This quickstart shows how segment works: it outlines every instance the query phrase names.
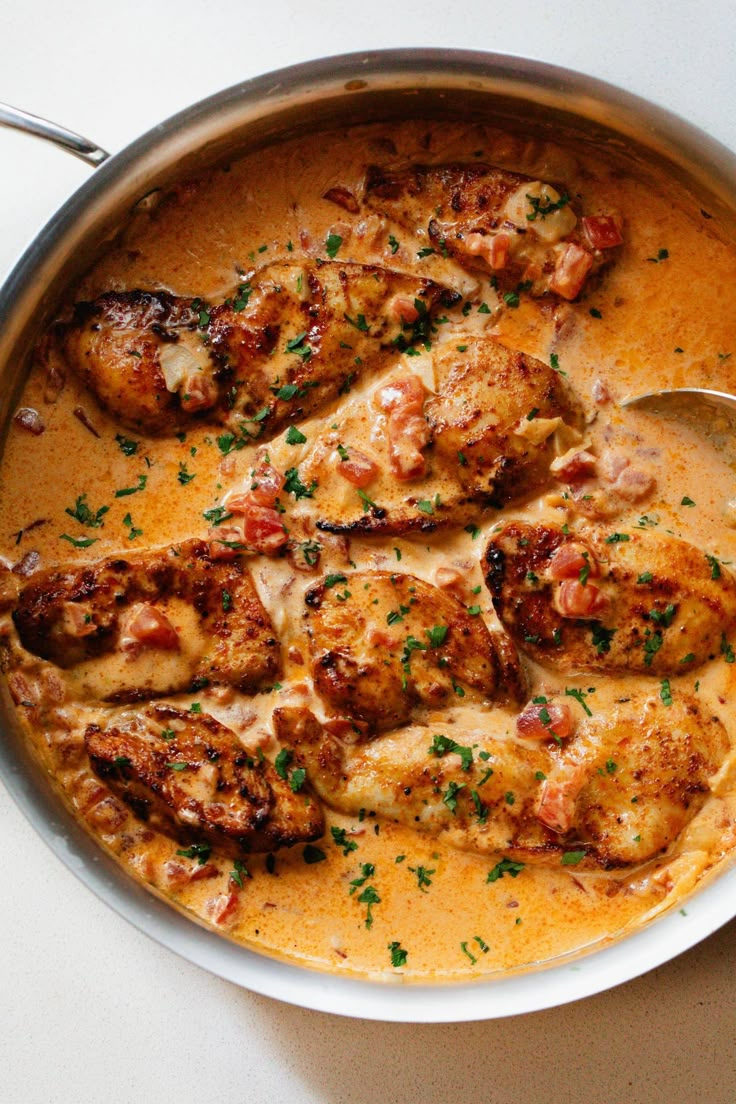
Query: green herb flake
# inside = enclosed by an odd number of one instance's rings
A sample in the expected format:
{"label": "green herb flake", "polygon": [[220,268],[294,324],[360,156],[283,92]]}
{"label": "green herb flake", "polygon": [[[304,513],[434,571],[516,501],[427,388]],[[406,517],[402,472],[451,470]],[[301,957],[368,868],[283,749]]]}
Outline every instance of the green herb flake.
{"label": "green herb flake", "polygon": [[393,941],[387,945],[390,955],[392,967],[399,968],[407,964],[408,951],[401,947],[400,941]]}
{"label": "green herb flake", "polygon": [[241,888],[244,888],[244,879],[253,877],[242,859],[234,859],[233,868],[230,872],[229,879]]}
{"label": "green herb flake", "polygon": [[683,496],[680,505],[687,507],[694,507],[696,504],[692,499],[687,496]]}
{"label": "green herb flake", "polygon": [[343,242],[342,236],[330,232],[325,242],[325,249],[329,258],[334,260]]}
{"label": "green herb flake", "polygon": [[487,883],[493,883],[502,878],[505,874],[509,874],[513,878],[517,877],[524,867],[524,863],[518,862],[505,858],[500,861],[494,867],[488,874],[487,879]]}
{"label": "green herb flake", "polygon": [[124,455],[129,456],[135,455],[139,446],[139,442],[127,438],[121,434],[116,434],[115,439],[121,451]]}
{"label": "green herb flake", "polygon": [[561,865],[577,865],[584,859],[586,854],[584,850],[578,850],[576,851],[571,851],[563,853],[561,860]]}
{"label": "green herb flake", "polygon": [[194,843],[186,849],[178,849],[176,852],[177,855],[188,858],[197,859],[199,866],[204,865],[209,858],[212,850],[210,844],[206,843]]}
{"label": "green herb flake", "polygon": [[186,463],[180,462],[177,477],[179,482],[183,487],[196,478],[196,474],[189,473]]}
{"label": "green herb flake", "polygon": [[75,548],[79,549],[86,548],[97,542],[98,538],[75,538],[67,534],[61,534],[59,538],[68,541]]}
{"label": "green herb flake", "polygon": [[295,426],[290,426],[287,432],[285,440],[288,445],[297,445],[305,443],[307,441],[307,437]]}
{"label": "green herb flake", "polygon": [[400,247],[400,244],[393,234],[389,234],[388,241],[392,255],[395,255]]}
{"label": "green herb flake", "polygon": [[147,476],[143,474],[138,477],[138,483],[134,486],[117,490],[113,493],[115,498],[122,498],[142,491],[145,489],[147,482]]}
{"label": "green herb flake", "polygon": [[718,580],[721,576],[721,569],[719,561],[714,555],[705,552],[705,557],[711,568],[711,580]]}
{"label": "green herb flake", "polygon": [[343,856],[347,856],[352,852],[358,849],[358,843],[353,839],[349,838],[346,829],[332,826],[330,831],[334,842],[337,847],[342,849]]}
{"label": "green herb flake", "polygon": [[326,854],[322,849],[311,844],[307,844],[303,849],[302,856],[304,862],[309,865],[315,864],[326,860]]}

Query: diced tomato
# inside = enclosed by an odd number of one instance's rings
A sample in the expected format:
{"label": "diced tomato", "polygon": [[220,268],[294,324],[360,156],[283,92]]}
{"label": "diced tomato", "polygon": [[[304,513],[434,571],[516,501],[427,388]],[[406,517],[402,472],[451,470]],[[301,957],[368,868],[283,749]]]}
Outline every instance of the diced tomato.
{"label": "diced tomato", "polygon": [[239,902],[239,894],[237,888],[233,887],[230,892],[221,894],[215,898],[207,902],[207,910],[213,923],[223,926],[228,925],[234,918]]}
{"label": "diced tomato", "polygon": [[559,781],[547,780],[542,784],[542,790],[536,814],[537,818],[547,827],[558,833],[566,833],[570,828],[574,818],[576,798],[580,788],[568,780]]}
{"label": "diced tomato", "polygon": [[413,298],[406,295],[395,295],[386,308],[388,316],[396,321],[406,325],[412,325],[419,317],[419,312],[415,305]]}
{"label": "diced tomato", "polygon": [[391,471],[398,480],[406,481],[422,477],[426,470],[426,462],[422,450],[428,445],[430,437],[428,424],[423,416],[409,411],[397,410],[388,417],[387,431]]}
{"label": "diced tomato", "polygon": [[379,405],[382,410],[390,413],[400,408],[417,413],[421,412],[425,396],[425,390],[422,382],[416,375],[408,375],[393,380],[381,389],[378,396]]}
{"label": "diced tomato", "polygon": [[242,530],[234,527],[221,527],[210,528],[208,532],[209,554],[212,559],[220,561],[234,561],[244,549],[243,535]]}
{"label": "diced tomato", "polygon": [[491,239],[489,258],[490,265],[493,270],[501,270],[506,266],[510,244],[510,236],[502,233],[494,235]]}
{"label": "diced tomato", "polygon": [[62,622],[64,632],[67,636],[75,638],[83,638],[97,632],[97,627],[94,618],[90,611],[89,607],[73,602],[67,602],[64,606]]}
{"label": "diced tomato", "polygon": [[578,483],[595,473],[597,461],[595,456],[585,449],[581,450],[572,449],[557,458],[550,464],[550,472],[559,480],[571,484]]}
{"label": "diced tomato", "polygon": [[217,401],[219,397],[219,389],[215,380],[203,372],[195,372],[188,376],[184,381],[180,390],[182,406],[190,413],[210,409]]}
{"label": "diced tomato", "polygon": [[[259,464],[253,474],[249,491],[244,501],[249,500],[259,505],[273,507],[276,499],[283,488],[285,481],[284,476],[270,464],[264,461]],[[232,512],[234,504],[230,500],[228,507]]]}
{"label": "diced tomato", "polygon": [[558,259],[550,284],[550,289],[568,300],[572,300],[578,295],[584,284],[593,262],[591,254],[574,243],[569,243]]}
{"label": "diced tomato", "polygon": [[173,650],[179,648],[179,635],[165,615],[156,607],[146,603],[142,603],[132,608],[121,631],[120,648],[127,651],[135,650],[141,647],[152,647],[169,650]]}
{"label": "diced tomato", "polygon": [[340,459],[337,465],[337,472],[354,486],[361,488],[366,486],[376,477],[380,470],[379,465],[372,459],[360,451],[352,447],[347,450],[348,454],[346,459]]}
{"label": "diced tomato", "polygon": [[426,466],[422,451],[429,442],[429,428],[422,412],[425,395],[424,385],[419,378],[411,374],[392,381],[379,392],[379,405],[389,414],[387,432],[392,475],[403,481],[418,478],[425,474]]}
{"label": "diced tomato", "polygon": [[544,740],[556,737],[560,739],[564,739],[569,736],[572,730],[572,720],[570,708],[564,703],[551,703],[529,703],[518,717],[516,724],[519,735],[525,738]]}
{"label": "diced tomato", "polygon": [[279,551],[288,543],[288,536],[281,515],[274,509],[251,503],[244,513],[244,522],[243,541],[249,549],[269,555]]}
{"label": "diced tomato", "polygon": [[588,240],[593,248],[601,250],[615,247],[624,243],[619,224],[613,216],[605,215],[603,216],[590,216],[582,218],[582,226]]}
{"label": "diced tomato", "polygon": [[569,542],[560,546],[550,559],[547,571],[549,578],[556,580],[578,579],[581,571],[588,567],[588,577],[597,577],[600,573],[599,566],[592,554],[582,543]]}
{"label": "diced tomato", "polygon": [[560,584],[557,594],[557,608],[563,617],[589,619],[595,619],[608,608],[608,600],[599,588],[589,583],[585,585],[578,579],[565,579]]}

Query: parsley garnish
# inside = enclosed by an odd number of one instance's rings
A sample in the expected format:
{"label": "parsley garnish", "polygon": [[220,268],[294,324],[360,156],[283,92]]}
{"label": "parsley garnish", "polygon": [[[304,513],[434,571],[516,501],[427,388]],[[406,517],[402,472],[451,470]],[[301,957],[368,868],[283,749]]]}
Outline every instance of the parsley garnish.
{"label": "parsley garnish", "polygon": [[[587,696],[586,692],[576,688],[565,688],[565,695],[573,697],[581,706],[586,714],[589,716],[593,715],[585,700]],[[592,693],[590,689],[587,693]]]}
{"label": "parsley garnish", "polygon": [[303,498],[312,498],[314,491],[318,484],[314,479],[308,488],[300,479],[298,469],[294,467],[287,470],[285,474],[284,490],[288,493],[293,494],[296,500]]}
{"label": "parsley garnish", "polygon": [[131,456],[135,454],[139,446],[139,442],[125,437],[121,434],[116,434],[115,439],[118,444],[121,451],[127,456]]}
{"label": "parsley garnish", "polygon": [[425,634],[428,638],[430,648],[439,648],[444,642],[448,632],[448,626],[444,625],[437,625],[428,630],[425,630]]}
{"label": "parsley garnish", "polygon": [[393,234],[389,234],[388,240],[390,247],[392,255],[395,255],[399,248],[400,244]]}
{"label": "parsley garnish", "polygon": [[336,574],[331,574],[326,577],[323,584],[325,589],[329,589],[341,583],[347,583],[347,577],[343,574],[340,573]]}
{"label": "parsley garnish", "polygon": [[77,497],[74,508],[66,508],[65,512],[82,525],[95,528],[104,526],[103,516],[109,511],[109,506],[102,506],[97,511],[93,511],[86,503],[86,493]]}
{"label": "parsley garnish", "polygon": [[563,853],[561,860],[561,865],[576,865],[582,861],[585,857],[585,851],[581,850],[576,851],[571,851]]}
{"label": "parsley garnish", "polygon": [[78,539],[66,534],[61,534],[59,539],[63,539],[71,543],[76,548],[86,548],[97,542],[97,538],[86,538]]}
{"label": "parsley garnish", "polygon": [[727,640],[725,633],[722,633],[720,645],[720,652],[724,657],[726,663],[733,664],[736,659],[733,649],[729,642]]}
{"label": "parsley garnish", "polygon": [[673,702],[670,683],[669,679],[662,679],[660,686],[660,697],[665,706],[671,706]]}
{"label": "parsley garnish", "polygon": [[527,221],[535,221],[538,217],[543,220],[550,214],[568,205],[570,201],[569,196],[565,193],[556,201],[552,201],[548,196],[536,197],[526,193],[526,198],[532,208],[531,212],[526,214]]}
{"label": "parsley garnish", "polygon": [[342,849],[343,855],[346,856],[357,849],[358,845],[356,841],[348,837],[346,829],[333,826],[331,828],[331,835],[336,846]]}
{"label": "parsley garnish", "polygon": [[[311,356],[313,352],[312,348],[306,341],[306,331],[303,331],[287,342],[285,348],[286,352],[293,353],[300,357],[303,361],[307,361]],[[292,399],[299,389],[296,388],[293,394],[288,397]],[[277,397],[284,398],[285,396],[277,394]],[[280,389],[285,391],[285,388]]]}
{"label": "parsley garnish", "polygon": [[470,770],[473,762],[473,749],[469,746],[462,746],[452,739],[444,735],[434,735],[432,743],[428,749],[428,753],[440,758],[449,753],[455,753],[460,756],[462,769],[466,771]]}
{"label": "parsley garnish", "polygon": [[[197,859],[199,865],[204,865],[210,856],[212,849],[208,843],[194,843],[186,849],[178,849],[176,854],[183,857]],[[186,764],[181,765],[186,767]]]}
{"label": "parsley garnish", "polygon": [[403,966],[407,963],[408,951],[402,948],[399,941],[393,941],[387,945],[391,958],[391,963],[394,968],[398,968]]}
{"label": "parsley garnish", "polygon": [[286,443],[290,445],[296,445],[306,443],[307,438],[299,429],[294,426],[290,426],[286,435]]}
{"label": "parsley garnish", "polygon": [[487,883],[493,883],[502,878],[506,873],[515,879],[524,867],[524,863],[520,862],[516,862],[506,858],[504,858],[496,864],[496,865],[488,874],[487,879]]}
{"label": "parsley garnish", "polygon": [[304,848],[302,854],[303,859],[306,864],[314,864],[326,860],[327,856],[323,850],[311,844],[307,844]]}
{"label": "parsley garnish", "polygon": [[180,462],[177,477],[180,484],[184,486],[196,478],[196,474],[190,473],[188,471],[187,463]]}
{"label": "parsley garnish", "polygon": [[718,580],[721,576],[721,568],[718,559],[713,555],[705,552],[705,557],[711,567],[711,580]]}
{"label": "parsley garnish", "polygon": [[147,483],[147,476],[143,474],[138,477],[138,482],[136,486],[121,489],[114,492],[114,498],[120,498],[125,497],[144,490]]}
{"label": "parsley garnish", "polygon": [[447,791],[442,796],[443,802],[454,816],[456,815],[457,803],[457,796],[460,791],[466,787],[466,783],[457,784],[456,782],[450,780]]}
{"label": "parsley garnish", "polygon": [[327,254],[330,259],[335,259],[343,240],[341,236],[330,232],[325,243],[325,247]]}

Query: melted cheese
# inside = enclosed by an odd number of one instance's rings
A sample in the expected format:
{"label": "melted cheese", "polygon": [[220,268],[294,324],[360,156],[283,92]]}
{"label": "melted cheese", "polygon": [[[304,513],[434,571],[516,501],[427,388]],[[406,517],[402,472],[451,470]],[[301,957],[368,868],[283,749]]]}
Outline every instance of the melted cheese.
{"label": "melted cheese", "polygon": [[[647,522],[674,532],[728,563],[736,560],[736,533],[723,522],[733,490],[733,471],[724,456],[686,426],[592,399],[603,384],[614,400],[663,386],[700,385],[736,389],[736,318],[726,302],[736,279],[736,249],[719,238],[718,225],[690,211],[687,200],[590,157],[580,160],[575,151],[444,124],[433,129],[430,161],[471,160],[480,146],[485,161],[565,183],[589,211],[622,213],[626,246],[599,286],[578,304],[528,301],[501,314],[494,291],[478,289],[478,278],[438,254],[417,260],[427,232],[391,228],[400,248],[388,254],[374,215],[361,219],[320,198],[332,186],[357,188],[366,164],[375,159],[387,134],[376,126],[300,140],[256,154],[185,186],[135,216],[120,243],[84,279],[74,298],[91,298],[107,289],[159,288],[214,300],[231,293],[241,274],[267,261],[321,254],[330,231],[343,237],[339,259],[372,262],[433,277],[488,302],[490,313],[453,314],[440,336],[443,342],[486,329],[506,344],[548,361],[553,351],[588,413],[587,440],[600,453],[613,447],[657,478],[655,497],[646,507]],[[401,973],[410,978],[452,978],[514,970],[609,941],[680,899],[735,842],[736,807],[733,764],[725,766],[714,794],[683,835],[674,853],[635,871],[611,874],[539,867],[487,880],[497,861],[458,851],[368,814],[360,821],[328,813],[328,827],[347,828],[357,848],[344,855],[329,833],[319,846],[327,858],[308,864],[303,847],[246,860],[250,875],[229,912],[232,861],[214,856],[204,865],[176,853],[180,844],[142,827],[118,806],[91,802],[96,781],[80,747],[84,725],[105,716],[94,701],[111,683],[154,687],[164,665],[179,664],[184,657],[144,654],[133,660],[108,656],[63,673],[29,660],[22,686],[53,684],[66,697],[54,729],[36,722],[37,710],[19,707],[39,757],[88,826],[136,875],[199,918],[216,922],[248,945],[320,968],[378,976],[393,975],[389,946],[398,942],[409,954]],[[203,513],[248,484],[255,448],[221,455],[217,429],[202,426],[173,441],[140,439],[134,455],[125,455],[115,437],[122,432],[72,377],[54,402],[47,401],[45,375],[39,366],[28,381],[21,404],[40,410],[47,429],[37,438],[12,425],[5,453],[0,511],[0,553],[10,565],[33,549],[44,566],[85,561],[207,534]],[[276,754],[269,718],[276,704],[304,703],[325,716],[308,674],[302,620],[303,594],[318,572],[295,572],[289,561],[253,556],[254,581],[283,642],[285,669],[281,687],[251,699],[217,687],[179,698],[185,706],[194,701],[236,730],[246,747]],[[473,589],[489,626],[497,625],[478,560],[498,514],[476,509],[477,539],[463,531],[424,536],[350,540],[349,563],[337,542],[325,542],[318,574],[394,566],[432,582],[440,567],[456,568]],[[367,379],[341,402],[300,426],[309,444],[291,447],[283,435],[268,446],[273,463],[284,470],[305,458],[317,434],[337,426],[310,461],[333,510],[355,508],[354,488],[334,475],[335,447],[344,441],[383,461],[386,447],[383,420],[370,403],[380,380]],[[535,693],[566,686],[595,690],[594,710],[650,678],[567,678],[531,667]],[[697,692],[717,710],[734,690],[735,669],[718,658],[699,672]],[[400,160],[427,161],[427,124],[403,123],[391,132]],[[507,513],[532,521],[566,520],[566,500],[553,490]],[[481,730],[490,704],[473,709],[459,705],[436,716],[447,732]],[[108,505],[103,526],[82,529],[66,512],[83,493],[92,511]],[[432,355],[407,359],[398,354],[386,373],[411,369],[433,388]],[[361,865],[372,864],[376,901],[362,903]],[[187,650],[191,611],[171,608]],[[611,525],[619,530],[640,520],[634,505]],[[294,518],[319,508],[319,496],[292,509]],[[693,676],[671,679],[672,693],[693,688]],[[98,432],[95,437],[72,412],[80,405]],[[390,477],[384,473],[370,490],[378,502]],[[114,491],[135,486],[145,476],[145,489],[117,498]],[[61,535],[95,541],[76,550]],[[508,709],[508,734],[514,733],[515,713]],[[38,474],[29,495],[28,470]],[[181,483],[182,464],[194,479]]]}

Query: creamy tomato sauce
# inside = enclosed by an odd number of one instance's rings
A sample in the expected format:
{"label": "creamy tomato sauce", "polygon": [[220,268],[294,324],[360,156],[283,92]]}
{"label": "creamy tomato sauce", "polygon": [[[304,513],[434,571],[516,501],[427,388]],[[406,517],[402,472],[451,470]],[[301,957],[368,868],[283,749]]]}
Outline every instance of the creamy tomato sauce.
{"label": "creamy tomato sauce", "polygon": [[[684,194],[587,154],[484,130],[423,121],[312,136],[254,154],[143,204],[121,239],[83,280],[71,301],[91,299],[107,290],[160,289],[217,302],[263,263],[324,254],[329,235],[340,236],[339,258],[416,272],[455,289],[474,307],[450,311],[436,342],[461,342],[472,334],[492,334],[504,344],[559,367],[586,411],[585,441],[599,456],[613,449],[657,482],[644,507],[632,502],[603,523],[614,533],[655,528],[689,540],[728,570],[736,558],[733,470],[727,456],[683,424],[618,406],[628,396],[665,386],[700,385],[736,389],[736,318],[729,298],[736,281],[736,250]],[[132,874],[191,914],[251,947],[324,969],[375,976],[453,979],[518,969],[617,938],[683,897],[733,846],[736,803],[727,761],[711,796],[668,852],[643,866],[608,871],[503,863],[504,856],[464,852],[371,813],[349,818],[327,810],[327,834],[314,845],[243,857],[240,868],[215,850],[202,862],[179,841],[146,828],[116,799],[90,801],[101,785],[80,748],[80,732],[102,715],[98,701],[112,678],[144,685],[161,662],[174,667],[183,657],[143,651],[136,659],[108,655],[63,671],[33,659],[9,674],[21,720],[42,763],[85,824]],[[203,422],[174,439],[153,439],[120,428],[70,372],[62,389],[50,387],[44,363],[30,375],[21,404],[39,411],[45,430],[36,437],[14,422],[5,450],[0,508],[0,553],[8,566],[77,565],[208,534],[207,513],[248,486],[258,444],[229,452],[224,429]],[[506,305],[486,282],[437,251],[421,257],[427,232],[389,225],[397,249],[386,250],[386,222],[321,198],[335,186],[358,193],[367,164],[481,160],[543,180],[562,181],[586,210],[620,213],[625,231],[621,254],[576,302],[522,297],[518,306]],[[283,704],[308,704],[320,718],[327,712],[311,681],[303,623],[304,593],[324,574],[395,568],[433,583],[442,567],[459,573],[467,604],[478,604],[489,627],[499,627],[479,562],[489,536],[504,518],[563,523],[574,518],[563,486],[552,481],[542,492],[499,511],[475,507],[471,523],[427,535],[350,537],[349,544],[317,534],[323,553],[318,569],[295,571],[290,558],[249,557],[254,582],[282,643],[284,671],[274,689],[251,697],[214,686],[168,699],[210,713],[233,729],[247,748],[277,755],[270,714]],[[367,401],[398,368],[416,373],[432,391],[434,346],[411,357],[397,353],[380,378],[366,377],[339,400],[299,425],[305,441],[291,445],[283,433],[267,445],[270,461],[282,471],[304,463],[303,478],[320,471],[318,492],[294,504],[293,516],[319,517],[320,501],[353,508],[355,488],[320,469],[314,441],[334,427],[335,439],[359,448],[377,441],[375,406]],[[595,715],[638,688],[659,694],[659,680],[643,675],[562,675],[527,661],[532,696],[576,689]],[[520,707],[489,702],[467,706],[461,700],[426,717],[426,724],[470,742],[491,727],[512,737]],[[671,693],[692,692],[736,735],[728,708],[736,668],[726,650],[696,672],[669,679]],[[59,725],[39,723],[34,686],[58,701]],[[368,491],[379,504],[392,479],[384,469]],[[332,827],[345,829],[353,850],[337,844]],[[187,640],[187,610],[172,611]],[[79,523],[80,495],[95,520]],[[573,696],[566,698],[578,722],[585,716]]]}

